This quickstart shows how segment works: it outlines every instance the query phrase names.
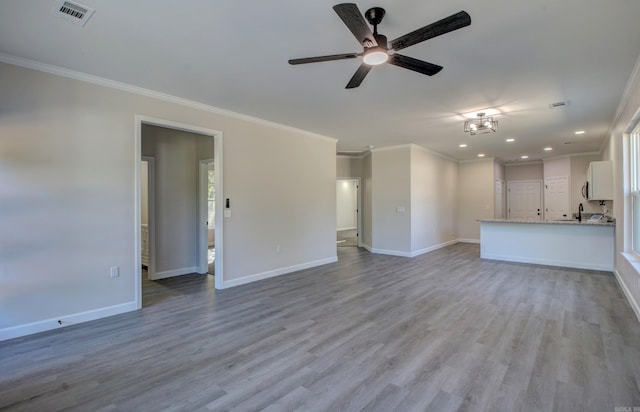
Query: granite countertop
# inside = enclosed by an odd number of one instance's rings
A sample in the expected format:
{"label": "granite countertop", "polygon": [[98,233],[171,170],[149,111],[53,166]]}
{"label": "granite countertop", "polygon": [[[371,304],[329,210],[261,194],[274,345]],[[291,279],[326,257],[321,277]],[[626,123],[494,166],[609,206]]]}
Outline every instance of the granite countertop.
{"label": "granite countertop", "polygon": [[548,220],[536,221],[528,220],[506,219],[480,219],[479,222],[496,223],[507,223],[530,224],[540,224],[563,225],[570,225],[611,226],[615,226],[615,221],[609,221],[605,220],[597,221],[589,221],[588,219],[584,219],[580,222],[577,220]]}

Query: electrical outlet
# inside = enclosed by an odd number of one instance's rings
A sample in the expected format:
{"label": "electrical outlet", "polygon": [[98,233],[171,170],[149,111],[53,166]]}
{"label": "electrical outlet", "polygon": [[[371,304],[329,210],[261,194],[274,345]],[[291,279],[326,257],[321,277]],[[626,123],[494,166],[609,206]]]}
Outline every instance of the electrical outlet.
{"label": "electrical outlet", "polygon": [[276,247],[276,252],[279,253],[280,253],[281,249],[281,248],[280,244],[277,244]]}
{"label": "electrical outlet", "polygon": [[110,275],[112,278],[119,277],[119,267],[117,266],[112,266],[110,269]]}

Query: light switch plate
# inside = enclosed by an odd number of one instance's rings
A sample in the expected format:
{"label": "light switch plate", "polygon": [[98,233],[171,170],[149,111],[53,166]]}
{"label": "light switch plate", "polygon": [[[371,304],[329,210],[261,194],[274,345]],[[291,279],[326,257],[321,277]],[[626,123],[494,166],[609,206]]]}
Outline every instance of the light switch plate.
{"label": "light switch plate", "polygon": [[224,217],[226,218],[230,218],[232,215],[232,213],[230,209],[225,209],[224,212]]}

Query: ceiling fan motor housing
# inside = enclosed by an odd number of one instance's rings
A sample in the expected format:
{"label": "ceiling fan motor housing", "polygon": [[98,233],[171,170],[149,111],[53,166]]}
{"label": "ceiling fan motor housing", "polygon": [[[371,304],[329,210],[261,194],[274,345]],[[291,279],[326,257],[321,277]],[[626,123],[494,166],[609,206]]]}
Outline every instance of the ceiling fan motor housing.
{"label": "ceiling fan motor housing", "polygon": [[374,7],[369,9],[365,12],[365,17],[370,24],[374,26],[380,24],[385,14],[385,10],[382,8],[378,7]]}

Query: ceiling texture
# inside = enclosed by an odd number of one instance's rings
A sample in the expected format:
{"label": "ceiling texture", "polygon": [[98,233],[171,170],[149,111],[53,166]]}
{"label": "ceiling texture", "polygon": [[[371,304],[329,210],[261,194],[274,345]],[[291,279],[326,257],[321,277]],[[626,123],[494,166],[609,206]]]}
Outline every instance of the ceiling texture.
{"label": "ceiling texture", "polygon": [[[148,0],[77,1],[96,10],[83,28],[51,14],[59,0],[1,0],[0,5],[0,62],[17,58],[47,64],[156,91],[338,139],[338,151],[359,153],[371,146],[378,148],[413,143],[458,160],[476,159],[479,153],[504,162],[518,162],[526,154],[528,161],[572,154],[600,151],[640,53],[640,0],[547,0],[525,1],[501,0],[375,0],[356,3],[362,13],[374,6],[384,7],[386,14],[377,31],[392,39],[463,10],[471,15],[472,25],[403,49],[402,54],[443,66],[443,71],[431,77],[387,64],[373,68],[359,88],[346,90],[345,86],[361,62],[361,58],[292,66],[287,59],[363,51],[360,45],[333,10],[336,1]],[[463,131],[464,114],[494,109],[499,125],[496,133],[471,136]],[[563,107],[551,109],[550,103],[565,102]]]}

